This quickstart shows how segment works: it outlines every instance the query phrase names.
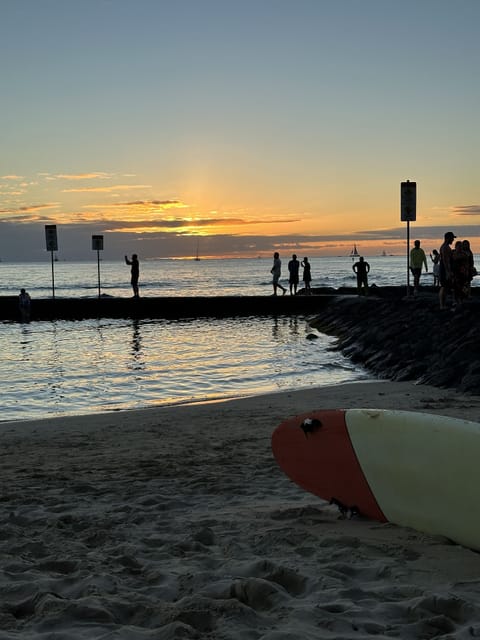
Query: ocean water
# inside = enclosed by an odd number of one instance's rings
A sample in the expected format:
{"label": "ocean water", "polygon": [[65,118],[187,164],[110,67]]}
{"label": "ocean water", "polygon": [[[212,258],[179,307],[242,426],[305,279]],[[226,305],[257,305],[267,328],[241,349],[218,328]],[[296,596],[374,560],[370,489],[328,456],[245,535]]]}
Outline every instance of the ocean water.
{"label": "ocean water", "polygon": [[[31,419],[219,399],[368,379],[368,373],[331,349],[335,340],[313,330],[305,316],[288,317],[253,317],[237,319],[199,319],[186,321],[110,319],[21,323],[0,322],[0,358],[1,421]],[[249,260],[153,261],[141,263],[141,296],[166,296],[271,295],[270,259]],[[40,263],[0,264],[0,296],[17,295],[21,287],[25,287],[34,299],[51,296],[51,262]],[[89,297],[98,295],[97,263],[56,262],[53,267],[57,297]],[[353,286],[355,281],[350,258],[312,258],[313,286]],[[406,282],[405,259],[401,257],[368,257],[371,268],[370,282],[379,285],[400,285]],[[128,267],[123,262],[101,262],[101,295],[131,296]],[[424,282],[431,282],[431,273],[423,276]]]}
{"label": "ocean water", "polygon": [[[140,261],[140,293],[144,296],[177,296],[268,295],[272,293],[270,269],[273,261],[265,258],[251,259],[195,260],[164,260]],[[43,298],[52,296],[52,267],[47,258],[43,263],[0,263],[0,296],[17,295],[21,287],[25,287],[33,298]],[[93,297],[98,295],[98,265],[96,261],[74,263],[59,261],[54,263],[53,277],[56,297]],[[312,287],[331,287],[354,286],[356,281],[352,268],[353,261],[349,257],[329,258],[312,258]],[[401,256],[377,257],[366,258],[371,266],[370,283],[380,286],[406,284],[406,258]],[[102,261],[100,265],[100,291],[102,295],[121,296],[131,296],[130,269],[124,262]],[[287,272],[288,260],[284,258],[282,271],[284,284],[288,281]],[[427,284],[432,282],[432,271],[422,275],[422,281]]]}

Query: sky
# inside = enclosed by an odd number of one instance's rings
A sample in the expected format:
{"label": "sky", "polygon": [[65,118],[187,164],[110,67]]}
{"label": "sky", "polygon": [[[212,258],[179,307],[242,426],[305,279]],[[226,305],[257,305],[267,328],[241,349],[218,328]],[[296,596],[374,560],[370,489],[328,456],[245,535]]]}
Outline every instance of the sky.
{"label": "sky", "polygon": [[427,251],[439,246],[446,230],[471,240],[473,250],[480,252],[480,129],[479,124],[480,0],[167,0],[0,0],[0,46],[2,99],[0,105],[0,257],[1,261],[47,260],[44,225],[57,225],[58,256],[67,260],[92,260],[92,235],[104,235],[104,258],[113,260],[135,252],[142,259],[192,257],[198,249],[202,257],[268,257],[275,251],[313,256],[349,254],[354,243],[364,255],[405,252],[407,225],[400,218],[400,182],[408,180],[417,182],[417,219],[410,223],[410,239],[419,238]]}

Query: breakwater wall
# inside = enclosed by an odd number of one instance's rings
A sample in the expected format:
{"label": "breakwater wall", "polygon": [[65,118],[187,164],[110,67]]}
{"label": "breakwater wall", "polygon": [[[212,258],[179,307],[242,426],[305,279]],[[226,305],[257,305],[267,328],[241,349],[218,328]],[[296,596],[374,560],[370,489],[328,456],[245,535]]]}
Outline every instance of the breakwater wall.
{"label": "breakwater wall", "polygon": [[[161,318],[172,319],[206,317],[234,317],[264,315],[274,315],[315,314],[328,304],[332,295],[300,296],[285,295],[280,297],[258,296],[179,297],[126,298],[72,298],[38,299],[32,300],[30,317],[31,321],[60,319],[75,320],[94,318]],[[20,319],[17,297],[1,297],[0,302],[0,320],[16,321]]]}
{"label": "breakwater wall", "polygon": [[[326,287],[313,289],[311,296],[304,296],[301,291],[298,296],[232,296],[198,297],[142,297],[138,299],[103,296],[99,298],[55,298],[33,299],[31,305],[31,321],[40,320],[62,319],[77,320],[100,317],[121,318],[161,318],[228,317],[259,315],[273,315],[314,314],[327,306],[335,296],[356,297],[358,291],[352,287],[336,289]],[[0,300],[0,320],[19,321],[18,296],[2,296]],[[405,296],[405,287],[373,287],[369,290],[372,297],[395,299]]]}
{"label": "breakwater wall", "polygon": [[461,306],[440,311],[437,295],[432,293],[413,298],[362,298],[337,296],[334,303],[321,309],[311,324],[322,332],[337,337],[336,349],[354,362],[359,363],[380,378],[398,381],[409,380],[446,388],[453,388],[480,396],[480,335],[477,324],[480,311],[480,299],[474,290],[473,297]]}

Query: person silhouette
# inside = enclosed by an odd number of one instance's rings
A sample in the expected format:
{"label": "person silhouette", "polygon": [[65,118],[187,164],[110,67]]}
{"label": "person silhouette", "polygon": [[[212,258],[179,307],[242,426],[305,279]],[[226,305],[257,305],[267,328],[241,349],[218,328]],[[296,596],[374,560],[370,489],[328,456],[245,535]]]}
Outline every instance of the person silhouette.
{"label": "person silhouette", "polygon": [[139,262],[137,254],[133,254],[130,261],[126,255],[125,257],[125,261],[127,265],[131,266],[131,284],[135,298],[139,298],[139,289],[138,285],[139,277]]}
{"label": "person silhouette", "polygon": [[440,256],[439,252],[434,248],[431,254],[430,252],[430,258],[433,264],[433,286],[438,288],[440,280]]}
{"label": "person silhouette", "polygon": [[312,279],[311,274],[311,265],[309,261],[308,257],[304,257],[304,258],[301,264],[303,268],[303,279],[305,291],[305,295],[311,295],[311,288],[310,284]]}
{"label": "person silhouette", "polygon": [[358,295],[368,295],[368,274],[370,270],[370,266],[368,262],[365,261],[363,256],[360,256],[359,261],[358,261],[352,265],[352,269],[356,275],[357,279],[357,285]]}
{"label": "person silhouette", "polygon": [[297,289],[299,281],[299,273],[300,263],[297,258],[297,254],[293,254],[291,259],[288,264],[289,275],[290,295],[297,295]]}
{"label": "person silhouette", "polygon": [[451,249],[451,245],[456,236],[453,232],[449,231],[444,234],[444,241],[440,248],[440,274],[439,278],[440,282],[439,299],[439,305],[441,310],[447,309],[447,297],[450,291],[453,290],[454,283],[453,266],[453,250]]}
{"label": "person silhouette", "polygon": [[19,295],[19,309],[21,322],[30,322],[31,298],[27,291],[23,288],[22,288]]}
{"label": "person silhouette", "polygon": [[272,280],[274,295],[275,297],[277,294],[277,288],[282,289],[284,296],[287,290],[287,289],[282,286],[279,281],[281,274],[281,261],[278,252],[274,252],[274,260],[271,272],[273,276],[273,280]]}
{"label": "person silhouette", "polygon": [[425,253],[421,246],[420,240],[414,240],[414,246],[410,252],[410,269],[412,273],[414,280],[414,295],[416,295],[418,291],[420,284],[420,280],[422,269],[424,265],[426,273],[428,270],[427,262]]}

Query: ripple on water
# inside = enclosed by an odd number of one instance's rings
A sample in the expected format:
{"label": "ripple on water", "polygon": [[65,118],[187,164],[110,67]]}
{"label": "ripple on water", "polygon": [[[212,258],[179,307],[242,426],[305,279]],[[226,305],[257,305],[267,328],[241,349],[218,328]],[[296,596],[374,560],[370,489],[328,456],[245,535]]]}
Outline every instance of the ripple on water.
{"label": "ripple on water", "polygon": [[2,421],[140,407],[163,403],[171,403],[325,385],[367,378],[367,374],[336,352],[329,351],[333,340],[319,333],[316,340],[306,339],[312,330],[304,317],[253,317],[238,319],[203,319],[172,322],[164,320],[100,320],[40,322],[27,325],[4,323],[0,335],[2,358],[0,365],[0,382],[2,386]]}

